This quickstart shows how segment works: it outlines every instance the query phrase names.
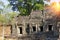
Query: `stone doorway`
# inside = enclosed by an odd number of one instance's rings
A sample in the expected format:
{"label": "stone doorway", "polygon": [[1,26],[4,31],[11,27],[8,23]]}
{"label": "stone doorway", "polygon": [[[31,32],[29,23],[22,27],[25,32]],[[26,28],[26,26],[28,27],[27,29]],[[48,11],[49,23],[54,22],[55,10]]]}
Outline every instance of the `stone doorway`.
{"label": "stone doorway", "polygon": [[48,25],[48,30],[51,31],[52,31],[52,25]]}
{"label": "stone doorway", "polygon": [[21,35],[22,33],[22,27],[19,27],[20,33]]}

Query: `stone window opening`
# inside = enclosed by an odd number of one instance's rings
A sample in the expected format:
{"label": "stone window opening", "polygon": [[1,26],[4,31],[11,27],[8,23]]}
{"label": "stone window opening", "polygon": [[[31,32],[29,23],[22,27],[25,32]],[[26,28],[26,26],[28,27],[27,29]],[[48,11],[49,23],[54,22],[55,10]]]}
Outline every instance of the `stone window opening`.
{"label": "stone window opening", "polygon": [[36,27],[34,25],[33,27],[33,31],[36,31]]}
{"label": "stone window opening", "polygon": [[19,27],[19,33],[22,34],[22,27]]}
{"label": "stone window opening", "polygon": [[43,29],[43,26],[40,26],[40,30],[42,33]]}
{"label": "stone window opening", "polygon": [[52,25],[48,25],[48,30],[51,31],[52,31]]}

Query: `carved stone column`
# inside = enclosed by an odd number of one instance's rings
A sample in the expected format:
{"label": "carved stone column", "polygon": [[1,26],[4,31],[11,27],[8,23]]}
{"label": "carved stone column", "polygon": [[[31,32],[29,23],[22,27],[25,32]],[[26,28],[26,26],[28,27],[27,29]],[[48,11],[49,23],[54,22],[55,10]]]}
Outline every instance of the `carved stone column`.
{"label": "carved stone column", "polygon": [[24,21],[23,25],[24,23],[23,30],[23,35],[26,35],[26,25]]}
{"label": "carved stone column", "polygon": [[30,23],[29,27],[30,25],[30,35],[32,32],[32,25]]}
{"label": "carved stone column", "polygon": [[36,33],[38,31],[38,27],[36,23]]}
{"label": "carved stone column", "polygon": [[16,25],[14,25],[16,24],[12,25],[12,35],[15,36],[16,36]]}
{"label": "carved stone column", "polygon": [[48,24],[46,23],[44,23],[43,28],[43,32],[46,32],[46,29]]}
{"label": "carved stone column", "polygon": [[57,24],[59,36],[59,39],[57,40],[60,40],[60,22],[57,23]]}

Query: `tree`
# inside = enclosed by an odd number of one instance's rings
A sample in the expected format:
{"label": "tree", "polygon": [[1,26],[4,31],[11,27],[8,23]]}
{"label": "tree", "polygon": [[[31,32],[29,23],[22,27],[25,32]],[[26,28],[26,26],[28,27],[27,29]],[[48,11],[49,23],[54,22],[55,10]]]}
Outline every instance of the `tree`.
{"label": "tree", "polygon": [[5,16],[9,22],[12,22],[14,17],[16,17],[18,14],[15,12],[9,12],[11,13],[6,13]]}
{"label": "tree", "polygon": [[1,1],[0,0],[0,5],[2,8],[0,8],[0,22],[3,26],[3,28],[2,32],[3,30],[2,35],[3,33],[2,37],[3,36],[2,40],[4,40],[4,26],[7,21],[3,14],[2,15],[3,12],[3,7],[5,6],[3,2]]}
{"label": "tree", "polygon": [[[0,6],[4,6],[4,4],[1,0],[0,2]],[[0,8],[0,15],[2,13],[3,9],[4,8]]]}
{"label": "tree", "polygon": [[43,0],[15,0],[17,1],[11,0],[13,1],[9,0],[11,4],[12,6],[13,4],[13,11],[16,7],[20,13],[20,15],[26,15],[24,16],[29,15],[30,15],[31,11],[34,10],[43,10],[44,6],[44,4]]}
{"label": "tree", "polygon": [[[14,12],[10,12],[12,13],[5,14],[8,20],[8,23],[11,23],[12,27],[12,30],[16,30],[15,27],[16,23],[16,19],[15,18],[18,14]],[[12,31],[13,36],[14,35],[16,35],[14,33],[16,32],[14,31]]]}
{"label": "tree", "polygon": [[4,40],[4,28],[6,24],[12,21],[14,16],[15,16],[16,12],[15,14],[11,9],[10,11],[11,5],[7,4],[9,5],[4,5],[4,4],[1,0],[0,2],[0,6],[3,8],[0,8],[0,22],[3,26],[3,30],[2,35],[3,33],[2,37],[3,36],[2,40]]}
{"label": "tree", "polygon": [[3,31],[2,35],[3,33],[2,37],[3,36],[2,40],[4,40],[4,29],[6,24],[8,23],[9,25],[10,21],[12,26],[13,24],[14,26],[15,22],[13,19],[17,14],[13,12],[11,13],[7,13],[4,15],[5,14],[0,14],[0,22],[3,26]]}
{"label": "tree", "polygon": [[0,22],[3,26],[3,28],[2,32],[3,30],[2,35],[3,33],[2,37],[3,36],[2,40],[4,40],[4,29],[6,22],[7,24],[7,19],[3,16],[5,15],[0,14]]}

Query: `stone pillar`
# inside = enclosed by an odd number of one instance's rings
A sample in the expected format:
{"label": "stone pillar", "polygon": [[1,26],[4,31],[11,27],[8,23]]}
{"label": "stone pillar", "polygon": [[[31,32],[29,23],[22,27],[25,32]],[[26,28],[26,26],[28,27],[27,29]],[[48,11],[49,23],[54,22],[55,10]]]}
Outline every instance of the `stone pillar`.
{"label": "stone pillar", "polygon": [[36,23],[36,33],[38,31],[38,27]]}
{"label": "stone pillar", "polygon": [[15,25],[16,29],[15,27],[16,33],[16,37],[18,35],[17,32],[17,24],[16,22],[16,27]]}
{"label": "stone pillar", "polygon": [[59,29],[59,39],[60,37],[60,27]]}
{"label": "stone pillar", "polygon": [[28,34],[26,32],[26,26],[25,21],[23,24],[25,25],[21,28],[24,28],[22,29],[23,31],[23,35],[24,35]]}
{"label": "stone pillar", "polygon": [[46,32],[46,28],[48,24],[46,23],[44,23],[43,28],[43,32]]}
{"label": "stone pillar", "polygon": [[45,24],[43,27],[43,32],[45,32]]}
{"label": "stone pillar", "polygon": [[59,23],[58,21],[57,26],[59,30],[58,31],[59,35],[59,39],[57,40],[60,40],[60,21]]}
{"label": "stone pillar", "polygon": [[59,36],[58,40],[60,40],[60,27],[59,30]]}
{"label": "stone pillar", "polygon": [[50,31],[48,29],[48,25],[46,28],[46,31]]}
{"label": "stone pillar", "polygon": [[56,21],[53,25],[53,30],[56,31],[57,31],[57,26]]}
{"label": "stone pillar", "polygon": [[38,24],[37,27],[37,31],[40,31],[40,26],[42,25]]}
{"label": "stone pillar", "polygon": [[16,26],[14,25],[12,25],[12,35],[15,36],[16,36]]}
{"label": "stone pillar", "polygon": [[30,35],[32,32],[32,25],[30,23]]}
{"label": "stone pillar", "polygon": [[59,33],[58,31],[59,35],[59,36],[58,40],[60,40],[60,27],[59,29]]}
{"label": "stone pillar", "polygon": [[56,31],[56,28],[53,24],[53,31]]}

